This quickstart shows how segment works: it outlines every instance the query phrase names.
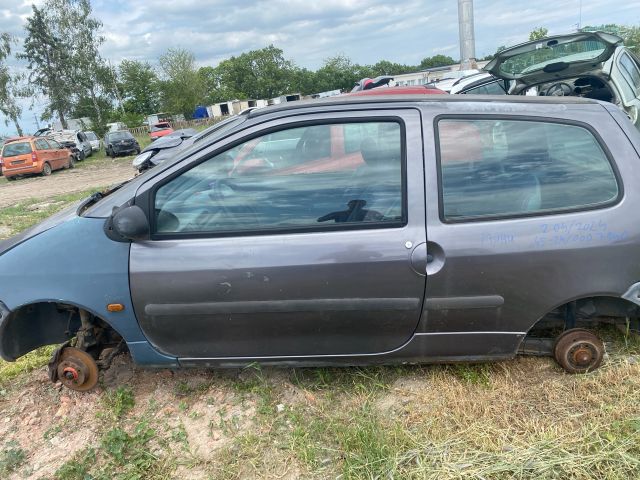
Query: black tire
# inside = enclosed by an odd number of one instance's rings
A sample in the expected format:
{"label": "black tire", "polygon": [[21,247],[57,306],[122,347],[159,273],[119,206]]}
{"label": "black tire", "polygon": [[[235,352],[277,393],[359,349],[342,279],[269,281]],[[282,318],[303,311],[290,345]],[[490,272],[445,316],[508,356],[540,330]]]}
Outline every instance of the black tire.
{"label": "black tire", "polygon": [[47,162],[45,162],[43,166],[42,173],[41,171],[42,176],[50,176],[52,172],[52,169],[49,163]]}
{"label": "black tire", "polygon": [[139,148],[137,149],[136,150],[136,155],[139,155],[141,150]]}
{"label": "black tire", "polygon": [[9,181],[15,181],[19,178],[16,176],[10,176],[8,177],[4,177]]}
{"label": "black tire", "polygon": [[80,150],[78,154],[78,161],[82,161],[85,160],[86,157],[84,151]]}
{"label": "black tire", "polygon": [[553,352],[556,360],[562,368],[570,374],[591,372],[601,366],[604,356],[605,348],[601,339],[591,331],[580,328],[574,328],[564,332],[557,338]]}
{"label": "black tire", "polygon": [[70,155],[69,159],[69,163],[68,168],[71,169],[75,168],[76,159],[74,155]]}

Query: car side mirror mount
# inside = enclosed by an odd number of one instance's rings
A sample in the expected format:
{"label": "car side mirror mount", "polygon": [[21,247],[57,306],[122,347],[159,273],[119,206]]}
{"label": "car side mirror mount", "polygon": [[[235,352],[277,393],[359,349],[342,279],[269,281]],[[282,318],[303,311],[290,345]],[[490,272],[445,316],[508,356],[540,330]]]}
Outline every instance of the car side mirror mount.
{"label": "car side mirror mount", "polygon": [[139,241],[149,239],[150,231],[150,227],[148,219],[143,210],[138,205],[132,205],[115,209],[111,216],[107,220],[104,227],[106,235],[112,240],[122,242],[128,242]]}

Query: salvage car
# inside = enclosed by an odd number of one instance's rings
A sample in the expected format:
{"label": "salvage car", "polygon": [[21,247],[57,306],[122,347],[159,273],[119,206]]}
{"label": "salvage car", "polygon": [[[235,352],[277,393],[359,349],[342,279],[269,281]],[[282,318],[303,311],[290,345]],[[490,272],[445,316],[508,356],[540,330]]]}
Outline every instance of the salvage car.
{"label": "salvage car", "polygon": [[11,181],[25,175],[36,175],[49,176],[55,170],[73,168],[75,164],[75,158],[71,151],[58,144],[55,140],[32,136],[13,138],[6,141],[2,149],[1,158],[3,174],[7,179]]}
{"label": "salvage car", "polygon": [[636,126],[640,128],[639,110],[640,106],[640,62],[633,52],[624,45],[620,37],[602,32],[579,32],[573,34],[553,36],[521,44],[501,51],[484,69],[487,73],[459,80],[451,87],[451,93],[470,94],[497,94],[553,96],[572,96],[602,100],[616,104],[625,112]]}
{"label": "salvage car", "polygon": [[[606,348],[597,333],[600,325],[617,324],[636,330],[640,316],[640,225],[635,220],[640,202],[640,135],[625,114],[612,104],[583,98],[431,95],[385,96],[342,96],[283,104],[249,112],[130,181],[107,189],[0,244],[0,356],[10,362],[43,345],[62,343],[50,362],[50,378],[80,392],[95,387],[100,369],[125,348],[138,364],[151,367],[239,367],[249,365],[324,366],[503,360],[519,354],[552,355],[568,373],[589,372],[601,366]],[[50,256],[49,245],[71,245],[75,247]]]}
{"label": "salvage car", "polygon": [[86,131],[84,133],[91,146],[92,150],[92,152],[99,152],[101,148],[101,141],[94,131]]}
{"label": "salvage car", "polygon": [[165,136],[169,135],[174,132],[174,131],[169,122],[160,122],[151,126],[150,137],[152,142]]}
{"label": "salvage car", "polygon": [[104,142],[106,155],[114,158],[120,155],[140,154],[140,145],[133,135],[127,130],[122,130],[118,131],[105,133]]}
{"label": "salvage car", "polygon": [[[177,148],[186,146],[185,140],[195,137],[198,133],[195,129],[189,128],[185,129],[180,129],[153,142],[142,150],[140,154],[135,158],[132,164],[134,168],[142,172],[147,169],[152,167],[166,159],[167,155],[175,154]],[[161,151],[164,155],[157,156]]]}

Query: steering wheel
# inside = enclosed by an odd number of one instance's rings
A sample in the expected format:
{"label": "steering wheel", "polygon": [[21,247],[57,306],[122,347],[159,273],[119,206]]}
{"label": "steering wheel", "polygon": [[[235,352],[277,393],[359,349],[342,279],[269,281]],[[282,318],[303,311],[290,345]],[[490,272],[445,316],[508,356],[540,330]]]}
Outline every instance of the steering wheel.
{"label": "steering wheel", "polygon": [[571,96],[574,92],[573,88],[568,84],[564,82],[559,82],[550,86],[545,92],[545,96]]}

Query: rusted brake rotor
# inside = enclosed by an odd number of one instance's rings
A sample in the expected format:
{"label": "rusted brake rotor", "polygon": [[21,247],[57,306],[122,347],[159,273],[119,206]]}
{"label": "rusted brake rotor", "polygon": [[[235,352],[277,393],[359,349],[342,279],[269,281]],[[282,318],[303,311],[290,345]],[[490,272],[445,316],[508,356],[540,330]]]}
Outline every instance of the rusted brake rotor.
{"label": "rusted brake rotor", "polygon": [[554,349],[554,356],[557,362],[569,373],[583,373],[597,369],[602,363],[604,356],[605,348],[603,343],[598,336],[587,329],[576,328],[565,331],[557,338]]}
{"label": "rusted brake rotor", "polygon": [[65,347],[60,354],[57,369],[57,375],[59,380],[68,388],[72,390],[83,392],[89,391],[95,387],[98,381],[99,375],[98,367],[93,357],[84,351],[73,347]]}

